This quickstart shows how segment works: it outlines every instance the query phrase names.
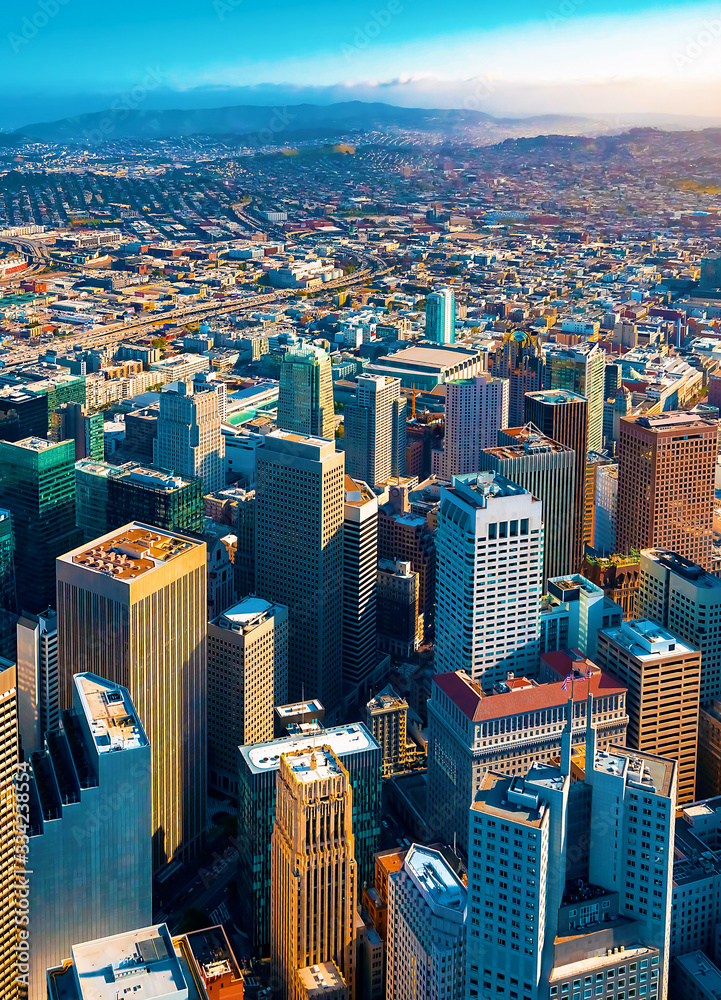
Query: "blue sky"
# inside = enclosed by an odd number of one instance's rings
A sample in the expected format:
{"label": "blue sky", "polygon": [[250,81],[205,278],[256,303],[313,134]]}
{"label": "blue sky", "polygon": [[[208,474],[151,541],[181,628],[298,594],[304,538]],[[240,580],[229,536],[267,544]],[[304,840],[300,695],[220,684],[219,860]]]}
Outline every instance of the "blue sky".
{"label": "blue sky", "polygon": [[0,4],[0,128],[107,107],[114,100],[133,95],[138,107],[187,107],[239,103],[319,103],[356,98],[422,106],[464,106],[497,113],[656,111],[721,115],[721,4],[661,3],[657,0],[522,0],[488,3],[473,0],[381,0],[377,2],[316,0],[302,4],[294,0],[17,0]]}

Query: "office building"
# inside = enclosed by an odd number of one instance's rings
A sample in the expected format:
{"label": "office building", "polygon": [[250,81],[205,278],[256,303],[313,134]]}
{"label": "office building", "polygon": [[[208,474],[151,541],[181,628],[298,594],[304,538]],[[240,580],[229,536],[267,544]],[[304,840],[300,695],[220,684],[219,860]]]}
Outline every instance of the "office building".
{"label": "office building", "polygon": [[618,464],[607,464],[599,467],[596,474],[595,509],[595,522],[592,546],[596,552],[602,556],[609,556],[616,551],[617,512],[618,502]]}
{"label": "office building", "polygon": [[60,706],[69,706],[74,672],[94,672],[128,688],[153,749],[152,829],[154,871],[160,870],[169,860],[187,858],[199,847],[205,827],[206,768],[206,632],[206,548],[203,543],[134,522],[63,555],[57,565],[58,586],[57,599]]}
{"label": "office building", "polygon": [[29,922],[30,983],[27,1000],[46,1000],[46,969],[59,965],[70,953],[73,943],[116,933],[149,923],[152,913],[151,748],[128,691],[122,686],[83,672],[73,677],[73,710],[63,713],[62,728],[48,735],[45,751],[33,754],[30,761]]}
{"label": "office building", "polygon": [[671,983],[676,996],[682,997],[686,1000],[714,1000],[721,995],[721,971],[701,950],[694,950],[675,957],[671,971]]}
{"label": "office building", "polygon": [[227,419],[227,383],[215,372],[196,372],[193,378],[192,385],[193,393],[210,392],[216,395],[218,403],[218,412],[220,417],[221,423],[225,423]]}
{"label": "office building", "polygon": [[289,700],[318,697],[330,713],[336,712],[341,700],[344,480],[344,458],[331,441],[313,437],[306,437],[279,430],[266,435],[265,447],[258,452],[257,467],[255,561],[257,594],[269,601],[289,607]]}
{"label": "office building", "polygon": [[701,706],[699,714],[696,791],[696,796],[699,800],[721,795],[721,701],[714,700]]}
{"label": "office building", "polygon": [[255,490],[237,490],[236,495],[237,505],[236,509],[235,532],[237,541],[234,565],[235,591],[238,596],[255,593],[256,589],[255,570],[255,539],[256,499]]}
{"label": "office building", "polygon": [[325,730],[319,726],[315,735],[309,730],[268,742],[239,748],[238,831],[239,848],[238,881],[241,916],[252,940],[254,949],[264,955],[268,955],[269,933],[269,903],[271,883],[270,843],[276,812],[276,782],[281,755],[311,747],[320,749],[329,746],[348,771],[352,793],[353,827],[359,884],[373,881],[373,856],[378,847],[381,825],[382,750],[363,724],[353,723]]}
{"label": "office building", "polygon": [[433,470],[441,479],[450,480],[455,475],[482,471],[480,450],[497,445],[498,430],[508,427],[509,382],[484,373],[471,379],[449,381],[446,385],[444,441],[437,468]]}
{"label": "office building", "polygon": [[[467,854],[467,809],[486,772],[509,775],[522,774],[533,764],[551,764],[560,754],[562,729],[569,701],[573,697],[573,746],[583,745],[586,721],[587,695],[593,693],[592,718],[596,728],[599,749],[605,750],[615,744],[623,746],[628,722],[625,686],[578,654],[566,650],[545,654],[540,664],[546,682],[540,683],[523,678],[511,678],[491,694],[485,694],[479,684],[461,670],[434,676],[428,703],[428,824],[431,836],[444,842],[455,843]],[[573,678],[572,684],[564,683],[569,676]]]}
{"label": "office building", "polygon": [[20,995],[18,978],[21,944],[23,964],[28,959],[27,932],[21,938],[19,931],[24,928],[20,916],[18,889],[23,887],[23,870],[26,866],[26,854],[16,841],[18,822],[27,819],[27,813],[19,814],[17,792],[26,792],[25,783],[17,773],[19,743],[17,685],[17,673],[15,665],[5,660],[0,660],[0,995],[8,1000],[18,1000]]}
{"label": "office building", "polygon": [[408,491],[398,487],[391,487],[389,501],[379,506],[378,531],[378,558],[410,562],[412,570],[419,575],[419,615],[423,617],[424,630],[428,628],[432,620],[435,601],[436,556],[435,535],[435,514],[411,512]]}
{"label": "office building", "polygon": [[364,374],[379,375],[400,379],[403,388],[431,391],[440,385],[454,378],[468,378],[482,373],[485,369],[484,359],[481,352],[471,347],[421,343],[403,348],[390,354],[381,356],[364,366]]}
{"label": "office building", "polygon": [[440,852],[431,848],[413,844],[406,854],[401,867],[388,877],[388,915],[386,995],[390,997],[413,997],[419,1000],[434,1000],[441,997],[451,1000],[466,1000],[466,953],[467,888]]}
{"label": "office building", "polygon": [[397,693],[389,683],[366,704],[366,726],[382,749],[383,769],[383,776],[388,777],[395,773],[405,771],[416,756],[416,748],[414,743],[408,741],[407,726],[408,702]]}
{"label": "office building", "polygon": [[[314,987],[335,980],[337,971],[345,982],[348,1000],[355,996],[355,923],[358,883],[352,820],[352,793],[348,772],[330,746],[310,746],[281,754],[278,771],[276,816],[271,841],[270,942],[271,968],[282,995],[290,1000],[301,1000],[314,995]],[[332,976],[318,975],[319,966],[330,965]]]}
{"label": "office building", "polygon": [[88,458],[100,461],[104,460],[104,416],[102,412],[90,413],[82,403],[70,401],[58,407],[53,415],[52,422],[52,436],[54,441],[63,441],[70,440],[74,442],[76,461]]}
{"label": "office building", "polygon": [[569,347],[558,344],[546,344],[543,349],[544,357],[544,385],[546,389],[562,390],[582,396],[587,399],[587,422],[588,426],[587,447],[588,451],[600,452],[603,446],[603,408],[605,397],[605,373],[606,353],[600,346],[588,343],[582,343]]}
{"label": "office building", "polygon": [[15,577],[15,539],[11,511],[0,507],[0,656],[15,661],[16,648],[17,596]]}
{"label": "office building", "polygon": [[548,579],[571,573],[574,536],[574,510],[568,499],[574,496],[576,465],[572,449],[548,438],[530,424],[503,430],[499,435],[497,444],[480,452],[479,470],[498,473],[527,490],[542,502],[544,518],[544,557],[543,580],[544,590]]}
{"label": "office building", "polygon": [[531,493],[495,472],[454,477],[452,488],[441,488],[441,503],[437,525],[437,593],[435,666],[439,672],[464,669],[488,691],[509,672],[533,677],[538,670],[539,644],[539,625],[543,556],[542,504]]}
{"label": "office building", "polygon": [[74,447],[72,442],[52,443],[44,439],[32,437],[13,443],[0,441],[0,504],[11,512],[15,542],[15,576],[19,611],[40,612],[55,604],[55,559],[79,543],[79,535],[75,523],[75,492]]}
{"label": "office building", "polygon": [[602,469],[614,466],[613,460],[601,453],[590,451],[587,457],[584,498],[583,538],[585,551],[585,545],[593,546],[596,528],[597,505],[596,501],[598,478]]}
{"label": "office building", "polygon": [[423,637],[423,622],[419,614],[419,578],[409,562],[380,559],[377,566],[377,639],[379,648],[398,657],[410,657],[418,649]]}
{"label": "office building", "polygon": [[684,412],[672,412],[649,417],[621,419],[619,454],[617,530],[617,550],[623,553],[653,548],[665,548],[710,571],[713,534],[714,481],[718,443],[718,422]]}
{"label": "office building", "polygon": [[368,485],[345,475],[345,490],[343,530],[343,562],[342,633],[343,637],[342,672],[344,694],[365,689],[376,662],[376,582],[378,555],[378,500]]}
{"label": "office building", "polygon": [[448,288],[429,293],[426,299],[426,312],[425,339],[438,344],[453,344],[455,340],[456,307],[455,296],[452,290]]}
{"label": "office building", "polygon": [[695,796],[696,756],[699,717],[700,651],[657,623],[646,618],[625,622],[618,628],[600,631],[598,638],[598,664],[628,687],[627,705],[629,718],[627,745],[643,752],[656,754],[676,761],[678,766],[678,795],[680,804],[693,801]]}
{"label": "office building", "polygon": [[281,362],[277,417],[277,424],[280,429],[300,435],[318,437],[333,440],[335,436],[335,425],[331,358],[324,349],[308,344],[303,344],[286,352]]}
{"label": "office building", "polygon": [[667,986],[671,916],[674,808],[676,797],[676,762],[621,747],[601,752],[595,745],[595,731],[589,726],[584,756],[571,759],[571,734],[564,730],[561,766],[533,765],[524,777],[485,774],[470,810],[468,889],[467,986],[469,999],[529,997],[533,1000],[591,995],[600,987],[603,997],[624,1000],[631,994],[661,1000],[670,997]]}
{"label": "office building", "polygon": [[214,492],[225,486],[225,447],[217,396],[215,392],[201,392],[191,396],[185,383],[181,381],[176,392],[163,392],[160,396],[157,435],[153,442],[153,464],[156,468],[171,470],[176,474],[188,477],[198,477],[202,480],[204,493]]}
{"label": "office building", "polygon": [[695,815],[702,811],[710,812],[717,803],[713,800],[709,802],[697,802],[684,808],[675,821],[672,911],[670,946],[670,960],[698,949],[706,953],[708,957],[714,956],[717,925],[721,916],[721,859],[717,851],[711,847],[706,836],[699,836],[694,821]]}
{"label": "office building", "polygon": [[521,330],[508,331],[504,333],[503,344],[489,355],[489,367],[494,374],[509,381],[509,427],[517,427],[523,425],[525,394],[543,389],[543,361],[537,335],[529,331]]}
{"label": "office building", "polygon": [[624,621],[635,618],[636,597],[640,576],[640,556],[636,553],[625,555],[616,554],[606,557],[586,552],[583,563],[583,576],[602,589],[607,597],[623,609]]}
{"label": "office building", "polygon": [[540,619],[540,640],[542,653],[553,650],[576,649],[593,661],[596,657],[598,633],[601,629],[620,626],[623,619],[623,609],[605,595],[602,589],[578,574],[548,580],[547,590],[542,599]]}
{"label": "office building", "polygon": [[642,550],[640,557],[640,575],[636,601],[637,616],[652,619],[682,638],[701,653],[700,705],[721,699],[721,636],[718,631],[721,624],[721,580],[687,559],[663,549]]}
{"label": "office building", "polygon": [[391,478],[405,475],[406,423],[406,401],[400,392],[401,384],[399,380],[382,375],[371,375],[363,373],[358,376],[355,403],[347,404],[344,410],[344,420],[346,471],[352,478],[366,482],[373,488],[387,483]]}
{"label": "office building", "polygon": [[17,620],[16,631],[19,719],[24,759],[29,759],[30,753],[43,750],[45,734],[58,728],[60,723],[57,618],[54,609],[48,609],[42,614],[34,615],[26,612]]}
{"label": "office building", "polygon": [[588,449],[588,401],[582,396],[569,391],[545,390],[528,394],[525,398],[524,422],[530,422],[546,436],[573,450],[575,457],[575,477],[572,510],[574,529],[573,555],[571,570],[577,573],[580,569],[583,553],[583,527],[585,492],[586,460]]}
{"label": "office building", "polygon": [[48,395],[44,392],[38,392],[21,385],[15,386],[0,386],[0,440],[15,442],[31,437],[47,438],[48,430]]}
{"label": "office building", "polygon": [[253,597],[245,598],[208,623],[208,725],[209,785],[224,794],[237,795],[238,746],[272,740],[274,733],[274,707],[286,701],[288,661],[288,608]]}

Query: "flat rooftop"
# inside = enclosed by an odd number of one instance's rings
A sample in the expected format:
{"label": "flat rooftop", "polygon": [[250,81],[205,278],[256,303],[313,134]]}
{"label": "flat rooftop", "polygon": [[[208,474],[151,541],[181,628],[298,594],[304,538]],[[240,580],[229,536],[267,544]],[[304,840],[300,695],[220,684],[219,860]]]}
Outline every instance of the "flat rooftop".
{"label": "flat rooftop", "polygon": [[309,998],[321,997],[331,993],[337,993],[345,987],[345,982],[336,964],[331,961],[298,970],[297,976],[304,987]]}
{"label": "flat rooftop", "polygon": [[716,590],[721,596],[721,579],[714,576],[702,567],[695,564],[689,560],[669,550],[663,549],[648,549],[641,552],[641,557],[663,566],[690,582],[695,586],[707,590]]}
{"label": "flat rooftop", "polygon": [[31,436],[16,442],[6,442],[4,443],[11,444],[15,447],[35,452],[39,452],[66,444],[66,442],[54,442],[41,437]]}
{"label": "flat rooftop", "polygon": [[486,508],[489,500],[525,495],[532,499],[532,495],[527,490],[498,473],[494,472],[479,472],[453,476],[452,485],[448,492],[452,493],[480,508]]}
{"label": "flat rooftop", "polygon": [[597,751],[594,766],[595,770],[611,774],[624,775],[626,782],[632,782],[664,796],[670,796],[675,771],[677,767],[676,761],[656,756],[629,748],[614,745],[611,751]]}
{"label": "flat rooftop", "polygon": [[257,597],[248,596],[213,620],[212,624],[231,631],[246,634],[273,615],[276,609],[281,607]]}
{"label": "flat rooftop", "polygon": [[291,704],[276,706],[275,710],[279,717],[283,718],[287,717],[291,717],[298,714],[304,714],[321,711],[323,710],[323,706],[317,699]]}
{"label": "flat rooftop", "polygon": [[119,750],[137,749],[149,745],[129,693],[126,688],[89,673],[75,675],[74,682],[96,746],[98,753],[106,753]]}
{"label": "flat rooftop", "polygon": [[125,581],[132,581],[178,557],[182,553],[203,544],[172,533],[134,522],[100,538],[88,546],[61,556],[60,561],[82,566],[86,569]]}
{"label": "flat rooftop", "polygon": [[526,393],[526,398],[539,400],[549,405],[563,405],[572,402],[586,402],[586,397],[580,395],[566,390],[550,389]]}
{"label": "flat rooftop", "polygon": [[[550,977],[550,983],[554,983],[571,978],[613,967],[622,962],[625,963],[647,957],[658,955],[658,950],[641,945],[625,946],[622,953],[597,955],[565,965],[553,967]],[[604,930],[606,925],[602,925]],[[615,926],[619,926],[618,922]]]}
{"label": "flat rooftop", "polygon": [[504,820],[540,829],[546,811],[544,806],[530,795],[526,801],[510,802],[508,797],[513,779],[508,777],[488,772],[483,775],[480,786],[471,805],[471,811],[486,813]]}
{"label": "flat rooftop", "polygon": [[460,921],[463,917],[466,905],[466,889],[440,853],[430,848],[413,844],[407,853],[404,862],[404,867],[426,902],[432,910],[440,915],[456,914]]}
{"label": "flat rooftop", "polygon": [[602,634],[630,653],[634,658],[646,662],[662,657],[677,657],[698,652],[695,648],[654,621],[647,619],[637,619],[623,622],[619,627],[602,630]]}
{"label": "flat rooftop", "polygon": [[298,748],[283,754],[283,758],[295,777],[297,781],[308,784],[328,778],[344,775],[344,771],[336,755],[326,747],[311,746],[304,749]]}
{"label": "flat rooftop", "polygon": [[166,926],[162,924],[148,927],[77,945],[72,948],[72,958],[80,997],[84,1000],[114,1000],[128,996],[138,1000],[183,1000],[188,996],[188,988]]}
{"label": "flat rooftop", "polygon": [[278,770],[281,754],[311,747],[320,749],[327,745],[339,758],[354,752],[379,749],[377,744],[365,726],[360,722],[320,731],[317,736],[293,735],[268,742],[239,747],[240,752],[253,774]]}

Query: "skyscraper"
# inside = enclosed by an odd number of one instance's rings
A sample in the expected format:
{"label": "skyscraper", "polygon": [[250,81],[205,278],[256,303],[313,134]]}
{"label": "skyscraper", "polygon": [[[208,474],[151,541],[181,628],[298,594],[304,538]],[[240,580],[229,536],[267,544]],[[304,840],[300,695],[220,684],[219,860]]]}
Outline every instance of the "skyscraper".
{"label": "skyscraper", "polygon": [[[18,945],[23,944],[23,963],[28,958],[27,939],[27,903],[24,904],[25,921],[19,908],[17,890],[24,887],[22,870],[26,856],[16,840],[20,820],[26,822],[28,818],[27,806],[22,814],[18,813],[18,793],[27,794],[27,787],[24,779],[16,774],[19,755],[17,687],[17,672],[14,664],[0,660],[0,995],[8,1000],[17,1000],[19,994],[18,968],[20,957]],[[21,930],[25,932],[22,938],[18,935]]]}
{"label": "skyscraper", "polygon": [[341,697],[344,480],[344,455],[335,451],[334,443],[320,438],[306,437],[279,430],[266,435],[266,444],[257,456],[256,581],[257,594],[269,601],[289,607],[289,699],[295,701],[307,697],[318,697],[331,714],[339,708]]}
{"label": "skyscraper", "polygon": [[225,448],[217,395],[213,392],[202,392],[191,395],[185,383],[180,381],[177,392],[163,392],[160,396],[160,406],[156,437],[153,443],[153,463],[157,468],[170,470],[181,475],[200,478],[203,482],[204,493],[209,493],[221,489],[225,484],[224,462]]}
{"label": "skyscraper", "polygon": [[626,555],[633,549],[665,548],[710,571],[712,566],[714,482],[718,444],[718,422],[680,411],[651,416],[621,419],[620,430],[618,477],[617,550]]}
{"label": "skyscraper", "polygon": [[346,474],[343,531],[343,656],[342,665],[344,694],[362,687],[372,674],[376,660],[376,578],[378,554],[378,500],[366,483],[356,481]]}
{"label": "skyscraper", "polygon": [[91,674],[78,674],[73,679],[73,710],[63,714],[62,729],[48,735],[47,750],[32,755],[30,774],[29,908],[30,1000],[45,1000],[47,995],[46,968],[59,965],[70,953],[73,943],[146,925],[152,916],[151,749],[127,689]]}
{"label": "skyscraper", "polygon": [[534,333],[524,330],[506,331],[502,346],[489,356],[489,366],[495,375],[509,380],[509,427],[516,427],[524,423],[524,402],[526,393],[541,390],[543,386],[543,362],[537,337]]}
{"label": "skyscraper", "polygon": [[456,305],[454,292],[449,288],[445,288],[438,291],[430,292],[426,298],[426,316],[425,339],[440,344],[453,344],[455,339]]}
{"label": "skyscraper", "polygon": [[60,557],[57,569],[58,646],[61,708],[68,707],[72,698],[72,675],[80,670],[96,673],[128,688],[153,749],[152,831],[154,871],[175,858],[187,858],[199,847],[205,826],[206,764],[206,632],[206,544],[134,522]]}
{"label": "skyscraper", "polygon": [[579,572],[583,556],[583,525],[585,494],[586,460],[588,445],[587,400],[582,396],[572,392],[556,390],[546,390],[526,394],[524,420],[533,424],[546,436],[573,450],[575,454],[575,478],[572,508],[573,512],[574,538],[572,553],[572,571]]}
{"label": "skyscraper", "polygon": [[534,765],[524,777],[485,774],[470,810],[468,887],[469,911],[478,915],[469,925],[467,944],[468,997],[529,998],[533,1000],[589,994],[620,1000],[631,992],[656,1000],[666,1000],[671,922],[674,814],[677,780],[675,762],[627,748],[596,751],[594,729],[587,729],[585,756],[573,759],[575,781],[571,779],[571,743],[569,730],[564,731],[560,766]]}
{"label": "skyscraper", "polygon": [[464,669],[488,691],[498,681],[505,681],[508,671],[534,676],[538,670],[540,601],[543,563],[543,538],[542,505],[531,493],[497,473],[481,473],[454,477],[452,488],[442,488],[437,530],[437,553],[436,668],[439,672]]}
{"label": "skyscraper", "polygon": [[52,419],[52,438],[57,441],[73,440],[75,449],[75,460],[89,458],[100,461],[104,460],[104,416],[102,412],[88,413],[86,407],[80,402],[68,401],[57,408]]}
{"label": "skyscraper", "polygon": [[721,699],[721,635],[718,628],[721,623],[721,580],[682,557],[663,549],[642,550],[640,557],[640,574],[636,602],[636,612],[639,617],[651,618],[701,651],[700,690],[700,705]]}
{"label": "skyscraper", "polygon": [[15,579],[15,541],[11,511],[0,507],[0,656],[14,661],[16,652],[17,594]]}
{"label": "skyscraper", "polygon": [[60,717],[57,635],[57,617],[54,610],[48,609],[43,614],[33,615],[29,613],[23,614],[17,622],[17,658],[19,721],[25,760],[31,753],[43,750],[45,734],[59,727]]}
{"label": "skyscraper", "polygon": [[0,442],[0,504],[11,512],[15,537],[15,573],[19,611],[41,612],[55,604],[55,559],[78,543],[80,536],[75,524],[75,490],[74,445],[72,441],[56,443],[32,437],[14,443]]}
{"label": "skyscraper", "polygon": [[479,470],[497,472],[530,492],[542,502],[544,517],[544,558],[543,583],[544,593],[549,578],[570,573],[572,568],[572,552],[574,536],[573,508],[568,499],[574,497],[575,483],[575,454],[570,448],[545,436],[532,423],[521,427],[509,428],[500,432],[497,446],[488,447],[479,454]]}
{"label": "skyscraper", "polygon": [[[330,747],[309,747],[281,754],[278,776],[276,814],[271,843],[270,947],[272,968],[283,995],[290,1000],[305,1000],[320,969],[322,979],[333,981],[338,972],[344,978],[349,1000],[355,996],[355,925],[358,888],[352,820],[352,794],[348,772]],[[328,965],[331,975],[323,975]]]}
{"label": "skyscraper", "polygon": [[330,357],[324,349],[308,344],[303,344],[288,351],[283,357],[280,369],[280,380],[278,401],[277,424],[280,429],[298,434],[334,440],[335,434],[332,365]]}
{"label": "skyscraper", "polygon": [[588,400],[587,412],[588,430],[587,447],[589,451],[600,452],[603,446],[603,412],[605,396],[605,369],[606,355],[602,348],[597,345],[586,343],[568,347],[557,344],[549,344],[544,346],[544,380],[546,389],[558,389],[582,395]]}
{"label": "skyscraper", "polygon": [[387,954],[386,997],[408,996],[424,1000],[440,997],[450,1000],[466,1000],[466,954],[467,888],[440,852],[431,848],[413,844],[406,854],[399,870],[388,875]]}
{"label": "skyscraper", "polygon": [[254,597],[247,597],[211,621],[208,626],[208,728],[209,778],[211,786],[223,793],[237,795],[237,746],[267,741],[274,736],[274,707],[286,702],[288,662],[288,608]]}
{"label": "skyscraper", "polygon": [[399,379],[381,375],[360,374],[357,381],[356,402],[345,406],[344,414],[346,470],[350,476],[368,483],[373,488],[386,483],[393,477],[405,474],[406,422],[406,400],[400,395],[401,383]]}
{"label": "skyscraper", "polygon": [[599,632],[597,658],[600,666],[618,678],[628,688],[627,703],[628,716],[627,745],[644,752],[657,754],[678,762],[678,802],[682,804],[694,801],[699,710],[700,651],[657,623],[647,619],[637,619]]}
{"label": "skyscraper", "polygon": [[193,377],[192,384],[193,393],[209,392],[214,393],[218,401],[218,410],[221,423],[227,422],[227,383],[215,372],[196,372]]}
{"label": "skyscraper", "polygon": [[276,812],[277,777],[281,755],[295,751],[330,746],[347,770],[352,790],[353,828],[360,883],[373,881],[374,853],[378,849],[381,826],[382,750],[363,723],[353,723],[312,733],[301,733],[259,744],[239,747],[238,826],[239,851],[238,872],[239,898],[244,926],[249,929],[254,949],[264,955],[268,953],[270,923],[268,910],[271,884],[271,857],[270,844]]}
{"label": "skyscraper", "polygon": [[444,443],[437,474],[441,479],[450,481],[453,475],[477,472],[481,470],[480,453],[482,449],[496,446],[498,430],[508,427],[509,382],[484,374],[470,379],[452,380],[446,383]]}

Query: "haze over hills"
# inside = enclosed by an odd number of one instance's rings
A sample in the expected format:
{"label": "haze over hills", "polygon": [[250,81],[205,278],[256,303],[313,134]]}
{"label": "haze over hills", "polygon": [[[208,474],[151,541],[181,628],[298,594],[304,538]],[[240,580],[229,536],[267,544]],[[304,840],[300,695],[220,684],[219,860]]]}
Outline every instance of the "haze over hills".
{"label": "haze over hills", "polygon": [[94,142],[132,138],[143,139],[198,135],[230,135],[245,136],[260,144],[281,144],[293,140],[312,139],[358,132],[386,131],[419,132],[431,136],[464,138],[488,142],[500,141],[504,138],[553,134],[588,135],[617,130],[599,118],[565,115],[547,115],[522,118],[498,118],[475,110],[431,109],[399,107],[386,104],[351,101],[324,106],[309,104],[281,107],[242,105],[210,109],[179,110],[129,110],[121,105],[104,111],[24,126],[16,132],[45,141],[66,142]]}

